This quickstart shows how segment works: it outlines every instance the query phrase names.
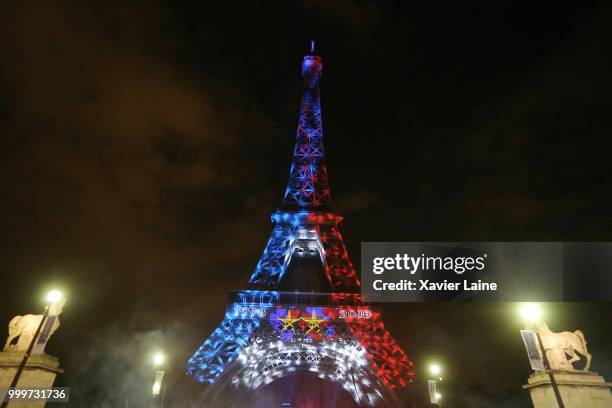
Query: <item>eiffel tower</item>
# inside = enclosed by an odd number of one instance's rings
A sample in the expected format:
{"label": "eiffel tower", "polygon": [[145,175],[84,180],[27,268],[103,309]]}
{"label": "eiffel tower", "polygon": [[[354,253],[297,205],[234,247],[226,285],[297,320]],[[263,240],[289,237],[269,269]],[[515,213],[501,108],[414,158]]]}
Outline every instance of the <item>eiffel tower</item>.
{"label": "eiffel tower", "polygon": [[[201,382],[211,383],[202,406],[214,406],[214,400],[222,390],[232,389],[232,395],[246,395],[288,377],[307,374],[317,376],[324,383],[334,383],[350,394],[352,407],[399,407],[393,389],[409,385],[414,375],[413,364],[383,325],[380,309],[361,298],[359,279],[347,252],[339,227],[342,217],[332,211],[330,192],[324,154],[319,84],[323,65],[312,44],[310,54],[305,56],[302,65],[304,88],[289,180],[282,207],[272,214],[273,231],[261,258],[249,280],[247,290],[232,292],[224,320],[189,360],[187,372]],[[296,406],[290,401],[268,406]],[[252,399],[250,403],[229,406],[255,406]]]}

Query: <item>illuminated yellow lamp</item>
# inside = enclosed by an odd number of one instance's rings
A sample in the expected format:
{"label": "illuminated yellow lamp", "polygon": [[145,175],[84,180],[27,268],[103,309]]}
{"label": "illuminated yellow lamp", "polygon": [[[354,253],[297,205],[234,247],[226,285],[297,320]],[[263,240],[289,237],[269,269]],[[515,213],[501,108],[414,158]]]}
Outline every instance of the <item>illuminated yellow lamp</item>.
{"label": "illuminated yellow lamp", "polygon": [[161,352],[156,352],[153,356],[153,364],[156,366],[161,366],[165,361],[165,355]]}
{"label": "illuminated yellow lamp", "polygon": [[60,291],[55,289],[50,291],[47,294],[46,299],[49,304],[53,304],[57,303],[63,299],[63,293]]}
{"label": "illuminated yellow lamp", "polygon": [[522,305],[520,309],[520,313],[524,321],[536,321],[540,319],[542,315],[542,310],[539,304],[535,303],[527,303]]}

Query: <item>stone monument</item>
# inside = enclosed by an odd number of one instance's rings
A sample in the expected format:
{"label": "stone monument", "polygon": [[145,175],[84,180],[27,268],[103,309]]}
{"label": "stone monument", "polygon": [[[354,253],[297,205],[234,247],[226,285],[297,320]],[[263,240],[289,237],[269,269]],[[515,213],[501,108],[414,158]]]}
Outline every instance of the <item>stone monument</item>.
{"label": "stone monument", "polygon": [[[551,331],[543,320],[539,320],[534,324],[539,336],[550,367],[550,371],[536,371],[528,378],[528,384],[523,385],[524,389],[529,390],[533,404],[535,408],[555,408],[559,406],[553,390],[549,374],[553,375],[565,408],[612,408],[612,395],[610,391],[612,384],[596,373],[590,371],[591,356],[588,352],[586,339],[581,331],[555,333]],[[573,364],[581,360],[580,354],[587,360],[583,369],[574,368]],[[534,329],[532,326],[525,329]]]}
{"label": "stone monument", "polygon": [[[8,337],[3,350],[0,354],[0,388],[8,388],[13,380],[28,348],[33,340],[39,326],[44,317],[44,323],[33,347],[24,370],[20,377],[16,388],[32,388],[47,389],[53,386],[57,374],[64,372],[59,367],[58,359],[43,352],[49,338],[56,332],[60,325],[59,318],[66,300],[62,300],[49,306],[46,315],[32,315],[16,316],[9,322]],[[41,408],[45,406],[45,401],[34,401],[32,402],[10,402],[7,407],[26,408]],[[2,391],[0,392],[0,402],[4,396]]]}

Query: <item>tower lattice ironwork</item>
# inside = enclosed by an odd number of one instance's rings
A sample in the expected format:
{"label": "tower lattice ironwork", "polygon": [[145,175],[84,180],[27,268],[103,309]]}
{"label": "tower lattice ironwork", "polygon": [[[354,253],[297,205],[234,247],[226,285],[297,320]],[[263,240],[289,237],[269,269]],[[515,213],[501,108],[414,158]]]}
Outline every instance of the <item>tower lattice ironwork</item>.
{"label": "tower lattice ironwork", "polygon": [[304,86],[295,145],[288,184],[281,209],[272,214],[273,230],[262,256],[248,282],[248,290],[233,292],[224,320],[188,361],[188,372],[201,382],[217,383],[223,381],[244,390],[252,390],[298,371],[309,371],[326,380],[338,383],[351,394],[357,405],[370,407],[393,399],[391,389],[408,385],[414,375],[413,364],[386,329],[378,309],[359,296],[360,283],[339,230],[342,217],[332,212],[327,172],[325,164],[319,86],[322,70],[322,59],[311,50],[302,63]]}

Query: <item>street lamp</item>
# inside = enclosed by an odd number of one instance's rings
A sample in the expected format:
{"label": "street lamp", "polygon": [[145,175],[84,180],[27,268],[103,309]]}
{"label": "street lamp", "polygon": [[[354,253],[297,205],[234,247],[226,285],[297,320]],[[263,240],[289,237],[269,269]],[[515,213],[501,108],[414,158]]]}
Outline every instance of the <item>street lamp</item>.
{"label": "street lamp", "polygon": [[[50,307],[58,303],[64,299],[64,297],[61,291],[55,289],[48,292],[46,298],[47,302],[41,319],[34,336],[33,336],[13,379],[8,389],[16,388],[20,378],[24,370],[33,348],[39,336],[43,326],[49,314]],[[0,406],[0,408],[6,408],[8,405],[8,400],[4,400]]]}
{"label": "street lamp", "polygon": [[430,400],[431,404],[436,405],[441,405],[442,395],[438,391],[438,382],[442,381],[441,372],[442,374],[442,367],[436,363],[432,363],[429,367],[429,371],[431,375],[432,375],[437,379],[432,379],[428,380],[428,387],[430,396]]}
{"label": "street lamp", "polygon": [[152,361],[153,359],[153,364],[157,367],[161,366],[165,361],[165,355],[161,352],[156,352],[153,356]]}
{"label": "street lamp", "polygon": [[[545,370],[548,374],[559,408],[565,408],[558,386],[549,363],[548,357],[541,338],[537,325],[536,324],[532,330],[535,335],[537,342],[542,354]],[[520,309],[520,313],[525,323],[534,323],[541,320],[543,313],[539,304],[535,303],[525,303]]]}
{"label": "street lamp", "polygon": [[60,291],[55,289],[50,291],[47,294],[47,301],[49,304],[53,304],[57,303],[63,299],[63,293]]}
{"label": "street lamp", "polygon": [[430,373],[436,376],[439,376],[442,370],[440,366],[439,365],[434,363],[430,365]]}
{"label": "street lamp", "polygon": [[540,306],[536,303],[525,303],[520,309],[520,313],[523,318],[524,322],[535,322],[541,319],[542,314],[542,310]]}
{"label": "street lamp", "polygon": [[[166,359],[164,354],[159,351],[153,354],[152,359],[153,364],[157,369],[154,382],[152,388],[152,392],[148,397],[146,403],[147,408],[151,399],[156,400],[158,399],[160,394],[165,371],[160,369],[164,364]],[[163,406],[163,397],[162,399],[161,406]]]}

